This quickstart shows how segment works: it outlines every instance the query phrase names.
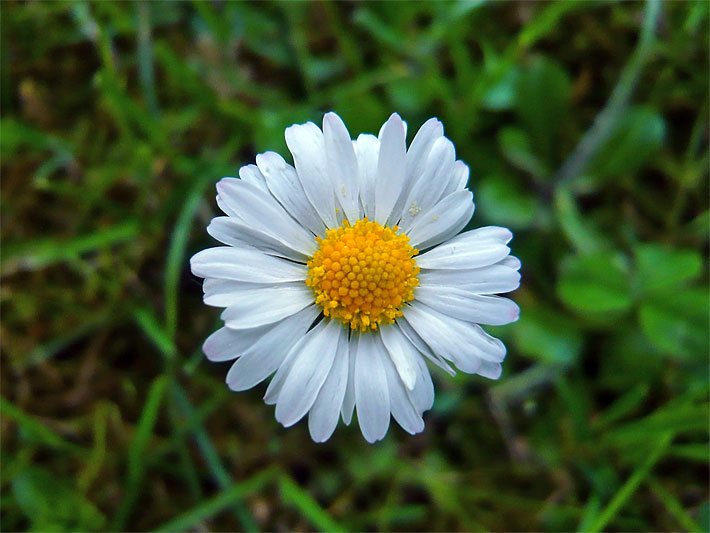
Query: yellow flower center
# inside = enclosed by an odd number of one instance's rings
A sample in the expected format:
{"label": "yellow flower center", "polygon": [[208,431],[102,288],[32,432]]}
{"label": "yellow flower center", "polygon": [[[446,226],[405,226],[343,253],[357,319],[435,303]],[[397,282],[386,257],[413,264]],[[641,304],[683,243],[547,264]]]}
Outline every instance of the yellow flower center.
{"label": "yellow flower center", "polygon": [[327,230],[324,238],[317,237],[318,249],[308,263],[308,273],[306,284],[315,293],[315,301],[323,310],[324,316],[336,318],[354,330],[367,331],[375,330],[382,324],[390,324],[402,314],[401,306],[414,299],[413,289],[419,284],[418,276],[419,270],[414,257],[419,252],[410,245],[408,236],[400,233],[397,226],[387,227],[363,217],[352,226],[345,220],[340,228]]}

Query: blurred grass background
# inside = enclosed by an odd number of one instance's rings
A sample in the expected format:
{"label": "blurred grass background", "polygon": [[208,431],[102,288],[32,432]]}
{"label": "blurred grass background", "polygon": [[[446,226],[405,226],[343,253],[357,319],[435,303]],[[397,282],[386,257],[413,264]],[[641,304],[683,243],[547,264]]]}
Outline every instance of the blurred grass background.
{"label": "blurred grass background", "polygon": [[[708,2],[393,2],[389,3],[57,2],[2,2],[1,100],[2,432],[1,510],[2,530],[454,530],[709,531],[708,497]],[[227,367],[204,362],[199,345],[218,324],[218,312],[201,304],[201,283],[189,274],[188,257],[213,243],[203,228],[216,211],[214,183],[269,148],[286,155],[283,131],[291,123],[319,119],[327,109],[340,113],[352,133],[375,132],[393,110],[410,123],[410,136],[430,115],[441,118],[462,159],[470,163],[477,210],[471,225],[500,224],[514,229],[513,251],[523,260],[523,284],[515,296],[523,311],[519,323],[493,331],[505,339],[510,351],[501,382],[461,375],[452,380],[435,372],[437,399],[424,433],[413,438],[393,426],[384,442],[369,447],[355,428],[340,427],[327,445],[312,444],[305,423],[284,431],[261,400],[264,388],[232,395],[223,382]]]}

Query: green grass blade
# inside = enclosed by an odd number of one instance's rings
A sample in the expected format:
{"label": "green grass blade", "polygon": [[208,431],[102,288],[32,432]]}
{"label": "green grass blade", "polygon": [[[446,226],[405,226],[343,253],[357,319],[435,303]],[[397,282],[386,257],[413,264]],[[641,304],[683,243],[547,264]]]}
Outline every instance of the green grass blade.
{"label": "green grass blade", "polygon": [[271,469],[265,469],[254,476],[240,483],[235,484],[223,492],[199,505],[157,528],[157,531],[182,531],[193,528],[205,520],[234,505],[246,496],[261,490],[273,480],[275,472]]}
{"label": "green grass blade", "polygon": [[671,456],[699,463],[704,465],[708,463],[708,446],[706,442],[702,443],[694,444],[682,444],[671,447],[668,453]]}
{"label": "green grass blade", "polygon": [[115,320],[116,315],[103,312],[95,315],[90,319],[77,327],[52,339],[45,343],[37,346],[29,353],[24,363],[28,367],[39,365],[52,358],[72,344],[87,336],[100,328],[105,327],[109,318]]}
{"label": "green grass blade", "polygon": [[176,411],[180,416],[173,421],[178,426],[171,441],[162,443],[155,455],[161,456],[171,453],[177,449],[177,445],[174,439],[179,438],[184,439],[186,435],[190,434],[198,429],[202,425],[204,420],[222,406],[229,397],[229,393],[223,388],[217,388],[211,397],[206,398],[200,403],[199,407],[193,408],[188,416],[184,410]]}
{"label": "green grass blade", "polygon": [[559,184],[570,181],[582,174],[592,157],[613,132],[619,118],[627,105],[643,69],[650,57],[655,39],[655,30],[661,14],[661,0],[648,0],[646,4],[643,24],[638,42],[631,58],[626,65],[607,103],[566,161],[562,165],[554,178],[555,182]]}
{"label": "green grass blade", "polygon": [[646,482],[654,493],[662,502],[667,510],[687,532],[701,533],[702,529],[693,519],[682,506],[676,497],[667,489],[653,476],[649,476]]}
{"label": "green grass blade", "polygon": [[595,429],[601,429],[607,427],[621,419],[627,415],[642,403],[647,396],[650,389],[649,385],[645,383],[640,383],[622,396],[616,401],[594,421]]}
{"label": "green grass blade", "polygon": [[138,23],[138,62],[141,85],[149,112],[155,116],[158,114],[158,106],[155,85],[155,80],[152,49],[152,27],[150,14],[151,6],[150,2],[137,2],[136,4]]}
{"label": "green grass blade", "polygon": [[118,511],[113,526],[114,530],[122,530],[138,499],[141,483],[145,473],[144,462],[146,451],[158,417],[160,406],[164,396],[166,388],[169,382],[168,377],[163,375],[155,379],[149,390],[145,404],[129,449],[127,458],[128,470],[126,482],[125,494]]}
{"label": "green grass blade", "polygon": [[[181,425],[179,421],[181,417],[174,402],[170,402],[168,409],[172,428],[171,442],[177,452],[179,460],[175,470],[181,473],[193,500],[198,501],[203,500],[203,493],[200,481],[200,477],[196,466],[190,453],[189,445],[181,434]],[[156,449],[156,455],[161,453]]]}
{"label": "green grass blade", "polygon": [[192,222],[202,199],[203,192],[208,184],[212,183],[212,179],[199,179],[189,192],[178,217],[172,237],[168,252],[165,273],[164,297],[165,301],[165,328],[169,338],[173,339],[177,330],[179,294],[179,280],[182,269],[188,267],[185,258],[185,251],[192,226]]}
{"label": "green grass blade", "polygon": [[3,247],[2,259],[0,263],[3,275],[23,270],[37,270],[53,264],[77,258],[82,254],[105,248],[121,242],[128,241],[138,235],[139,229],[138,221],[132,220],[124,223],[98,230],[90,234],[72,239],[64,242],[55,238],[50,238],[21,243],[15,245],[9,244]]}
{"label": "green grass blade", "polygon": [[577,530],[579,532],[584,532],[589,530],[592,522],[598,514],[601,506],[601,500],[597,494],[592,494],[587,501],[583,511],[582,517],[578,525]]}
{"label": "green grass blade", "polygon": [[659,439],[656,445],[646,459],[632,474],[607,505],[593,522],[587,531],[594,533],[601,531],[610,523],[641,484],[647,477],[655,465],[662,457],[672,442],[673,434],[664,434]]}
{"label": "green grass blade", "polygon": [[32,416],[27,414],[8,400],[4,398],[0,397],[0,412],[3,418],[7,417],[15,421],[20,427],[24,431],[33,439],[49,447],[73,452],[86,453],[85,449],[77,445],[67,441]]}
{"label": "green grass blade", "polygon": [[[195,423],[192,430],[196,441],[206,463],[215,480],[221,487],[225,488],[232,484],[232,480],[230,474],[225,470],[213,445],[209,437],[200,423]],[[183,389],[176,383],[173,392],[176,405],[186,419],[196,419],[195,411]]]}
{"label": "green grass blade", "polygon": [[177,350],[170,337],[164,330],[152,311],[146,308],[137,308],[134,312],[134,318],[136,322],[143,331],[159,350],[166,360],[173,360],[176,356]]}
{"label": "green grass blade", "polygon": [[[212,476],[221,487],[226,490],[233,484],[232,476],[226,471],[214,446],[209,436],[201,424],[185,392],[179,384],[174,382],[173,393],[176,407],[187,420],[198,420],[192,431],[199,450]],[[245,531],[253,531],[257,529],[257,525],[251,514],[242,502],[236,501],[233,506],[234,512],[237,519]]]}
{"label": "green grass blade", "polygon": [[308,520],[315,528],[321,531],[336,532],[346,530],[340,525],[304,490],[293,481],[290,477],[284,475],[279,478],[279,486],[282,498],[285,504],[291,504],[298,509],[302,516]]}

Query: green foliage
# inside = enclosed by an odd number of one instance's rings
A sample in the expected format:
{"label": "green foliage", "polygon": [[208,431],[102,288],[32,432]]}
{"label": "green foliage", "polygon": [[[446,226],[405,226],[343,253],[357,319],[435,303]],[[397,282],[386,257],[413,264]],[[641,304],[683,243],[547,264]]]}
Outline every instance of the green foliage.
{"label": "green foliage", "polygon": [[598,252],[593,254],[568,257],[562,262],[559,282],[557,288],[558,295],[567,306],[581,313],[620,313],[629,309],[632,303],[631,290],[628,267],[623,257],[618,254],[605,252]]}
{"label": "green foliage", "polygon": [[[708,276],[708,2],[496,2],[453,0],[444,2],[3,2],[0,55],[1,331],[2,527],[9,530],[489,530],[708,530]],[[510,350],[498,384],[460,374],[452,380],[434,371],[437,398],[423,434],[413,437],[394,427],[376,447],[365,444],[355,428],[340,428],[324,446],[311,443],[305,423],[284,431],[261,400],[263,388],[234,396],[224,385],[225,368],[205,363],[199,346],[217,324],[218,313],[202,304],[200,284],[189,275],[188,257],[213,243],[203,228],[216,211],[213,184],[268,149],[287,154],[282,130],[290,124],[319,119],[329,109],[340,113],[352,133],[375,132],[393,110],[408,120],[410,139],[423,120],[438,115],[470,171],[477,210],[470,227],[494,224],[514,229],[513,252],[523,260],[519,323],[497,329]]]}
{"label": "green foliage", "polygon": [[652,295],[656,294],[660,295],[669,294],[670,290],[679,288],[696,278],[700,275],[703,265],[703,260],[700,253],[696,250],[686,249],[679,249],[656,243],[638,244],[635,248],[636,265],[639,281],[639,288],[643,294]]}
{"label": "green foliage", "polygon": [[477,200],[485,216],[493,223],[507,226],[513,229],[526,228],[535,222],[537,207],[535,199],[522,190],[514,181],[496,176],[491,176],[481,183]]}
{"label": "green foliage", "polygon": [[512,333],[521,352],[542,362],[550,364],[571,365],[576,362],[582,348],[583,337],[580,329],[575,321],[567,316],[552,309],[541,306],[532,302],[526,302],[524,313],[514,327]]}
{"label": "green foliage", "polygon": [[30,531],[60,531],[99,530],[105,527],[106,519],[91,501],[61,480],[45,470],[37,468],[29,468],[16,476],[12,481],[12,489],[13,495],[19,507],[31,521]]}
{"label": "green foliage", "polygon": [[519,77],[516,89],[516,110],[522,124],[526,129],[535,152],[544,160],[552,162],[561,156],[560,151],[561,130],[566,122],[570,101],[570,82],[567,74],[563,68],[552,60],[542,57],[536,57],[527,68],[522,71]]}
{"label": "green foliage", "polygon": [[655,110],[642,107],[630,109],[621,119],[607,141],[598,152],[590,166],[589,172],[600,177],[611,178],[616,178],[636,172],[652,156],[656,154],[661,147],[665,133],[665,125],[662,116]]}

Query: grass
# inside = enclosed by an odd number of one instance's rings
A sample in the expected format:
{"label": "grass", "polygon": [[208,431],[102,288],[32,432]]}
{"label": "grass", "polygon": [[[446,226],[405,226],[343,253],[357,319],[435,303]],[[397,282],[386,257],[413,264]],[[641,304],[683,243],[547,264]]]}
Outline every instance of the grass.
{"label": "grass", "polygon": [[[0,68],[1,246],[1,402],[2,457],[0,511],[3,530],[384,530],[709,531],[708,478],[708,79],[708,4],[704,2],[390,2],[149,3],[63,2],[2,3]],[[201,285],[188,271],[188,257],[212,243],[204,228],[216,211],[213,184],[268,149],[286,153],[283,129],[293,123],[319,119],[328,109],[340,113],[353,133],[374,132],[393,110],[409,122],[410,136],[428,116],[440,117],[461,158],[470,164],[477,209],[471,227],[497,223],[514,229],[513,250],[523,261],[523,284],[515,296],[523,311],[519,323],[495,329],[510,349],[499,383],[460,374],[454,380],[434,371],[437,398],[423,434],[412,437],[394,427],[383,442],[369,447],[354,428],[340,427],[328,444],[312,444],[305,423],[284,430],[261,400],[265,387],[233,395],[223,383],[227,367],[204,362],[199,345],[217,326],[217,313],[201,303]]]}

